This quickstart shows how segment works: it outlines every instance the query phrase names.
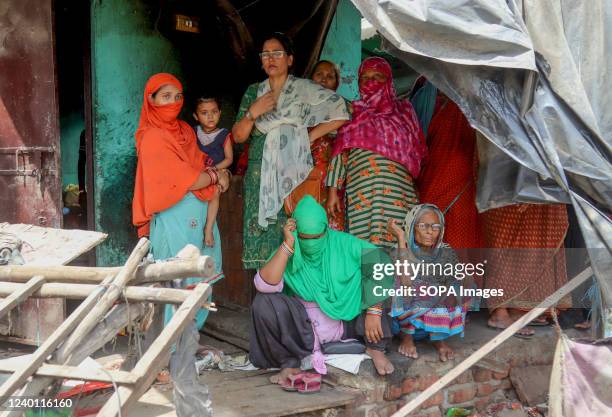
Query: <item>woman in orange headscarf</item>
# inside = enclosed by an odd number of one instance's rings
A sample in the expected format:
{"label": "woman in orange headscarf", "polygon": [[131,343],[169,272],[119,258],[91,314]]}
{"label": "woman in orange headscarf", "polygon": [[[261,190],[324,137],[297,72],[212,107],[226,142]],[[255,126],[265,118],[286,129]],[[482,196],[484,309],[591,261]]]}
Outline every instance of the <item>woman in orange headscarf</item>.
{"label": "woman in orange headscarf", "polygon": [[[206,167],[206,155],[199,150],[194,131],[187,123],[178,119],[183,103],[182,85],[172,74],[159,73],[151,77],[146,83],[139,126],[135,136],[138,159],[133,202],[133,223],[138,229],[138,237],[149,236],[151,243],[151,251],[155,259],[165,259],[175,256],[186,244],[192,244],[199,248],[201,253],[214,257],[216,272],[213,282],[223,277],[220,239],[218,229],[214,227],[215,246],[211,248],[204,247],[203,229],[205,224],[208,201],[229,187],[229,178],[226,170],[218,171]],[[200,310],[196,318],[198,328],[202,327],[206,318],[207,310]],[[180,288],[199,282],[200,278],[189,278],[181,281]],[[165,319],[166,324],[173,313],[172,306],[167,305]]]}

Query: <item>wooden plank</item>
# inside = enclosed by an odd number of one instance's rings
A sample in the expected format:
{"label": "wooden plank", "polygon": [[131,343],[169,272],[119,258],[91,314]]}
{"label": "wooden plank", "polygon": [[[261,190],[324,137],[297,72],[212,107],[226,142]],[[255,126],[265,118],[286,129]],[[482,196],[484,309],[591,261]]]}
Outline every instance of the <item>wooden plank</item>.
{"label": "wooden plank", "polygon": [[232,416],[253,417],[273,417],[286,416],[343,406],[354,403],[360,394],[358,390],[338,389],[323,385],[319,393],[304,395],[283,391],[279,386],[270,384],[251,388],[246,388],[240,391],[228,391],[214,387],[209,387],[213,404],[215,417],[228,417]]}
{"label": "wooden plank", "polygon": [[140,396],[146,392],[155,378],[157,373],[163,365],[162,359],[167,357],[171,346],[179,337],[187,325],[195,316],[200,307],[208,298],[212,289],[208,284],[202,283],[196,286],[192,294],[177,310],[157,338],[134,367],[132,373],[138,377],[139,381],[134,388],[124,386],[120,386],[98,414],[98,417],[114,417],[121,413],[127,414],[127,410]]}
{"label": "wooden plank", "polygon": [[0,223],[0,232],[5,232],[12,233],[19,237],[24,243],[21,253],[27,265],[34,266],[46,266],[67,264],[82,254],[95,247],[106,239],[107,234],[99,232],[74,229],[70,230],[42,227],[26,224],[18,224]]}
{"label": "wooden plank", "polygon": [[[68,263],[97,245],[106,239],[107,235],[99,232],[78,230],[69,230],[35,226],[30,224],[18,224],[0,223],[0,232],[7,232],[15,234],[24,242],[21,252],[24,259],[28,265],[43,266],[60,265]],[[12,319],[11,333],[6,336],[15,336],[26,341],[31,341],[38,345],[50,335],[61,323],[66,318],[65,299],[37,299],[35,300],[28,300],[20,306],[19,314]],[[31,275],[44,275],[44,273]],[[2,332],[4,326],[0,326]]]}
{"label": "wooden plank", "polygon": [[[36,376],[80,380],[85,381],[98,381],[112,383],[113,381],[118,384],[136,384],[136,377],[129,372],[123,371],[109,371],[100,369],[92,370],[93,369],[84,370],[76,366],[71,366],[52,364],[43,364],[33,373]],[[15,364],[0,364],[0,373],[11,373],[20,371],[21,368]]]}
{"label": "wooden plank", "polygon": [[[125,288],[122,299],[126,298],[130,301],[139,301],[168,304],[180,304],[186,300],[191,293],[191,290],[155,287],[141,287],[131,286]],[[60,297],[77,300],[86,298],[90,294],[95,291],[98,285],[84,284],[47,283],[30,295],[31,297],[38,298],[49,298]],[[0,282],[0,297],[2,297],[24,288],[25,284],[9,282]]]}
{"label": "wooden plank", "polygon": [[211,336],[244,350],[249,351],[250,348],[248,340],[245,340],[242,338],[231,335],[225,332],[211,329],[204,327],[201,331],[206,335]]}
{"label": "wooden plank", "polygon": [[415,410],[423,403],[488,354],[523,327],[544,313],[561,299],[569,294],[593,275],[592,268],[589,267],[583,271],[559,289],[542,301],[539,305],[528,312],[480,348],[424,391],[393,414],[392,417],[405,417]]}
{"label": "wooden plank", "polygon": [[72,352],[77,345],[83,340],[109,310],[121,295],[125,286],[134,275],[136,268],[148,251],[151,243],[145,238],[141,238],[127,260],[124,266],[111,283],[108,289],[97,303],[69,337],[62,345],[57,354],[58,362],[63,363],[69,360]]}
{"label": "wooden plank", "polygon": [[[96,284],[102,281],[108,275],[116,275],[122,267],[90,267],[68,266],[48,266],[44,267],[27,265],[11,265],[7,266],[0,266],[0,281],[25,282],[35,275],[44,275],[47,282],[91,283]],[[158,282],[191,277],[201,277],[206,278],[214,276],[214,261],[210,256],[198,256],[194,258],[182,259],[177,257],[166,261],[139,265],[133,283],[139,283]]]}
{"label": "wooden plank", "polygon": [[[100,285],[97,291],[93,293],[77,307],[77,308],[32,355],[32,358],[26,367],[12,374],[0,387],[0,404],[4,404],[6,400],[14,391],[22,386],[26,381],[43,363],[47,358],[65,339],[68,334],[75,329],[81,321],[97,303],[99,298],[106,292],[106,286]],[[113,279],[110,277],[105,282],[107,285]]]}
{"label": "wooden plank", "polygon": [[41,288],[45,281],[43,277],[39,275],[33,277],[25,284],[15,291],[10,292],[7,294],[3,294],[4,296],[9,295],[0,304],[0,318],[1,318],[18,305],[27,299],[34,292]]}

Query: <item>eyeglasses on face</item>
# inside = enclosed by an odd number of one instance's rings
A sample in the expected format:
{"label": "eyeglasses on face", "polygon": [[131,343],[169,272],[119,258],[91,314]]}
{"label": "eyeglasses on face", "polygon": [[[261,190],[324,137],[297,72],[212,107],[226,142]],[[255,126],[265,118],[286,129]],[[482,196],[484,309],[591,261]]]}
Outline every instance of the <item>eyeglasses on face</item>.
{"label": "eyeglasses on face", "polygon": [[275,51],[266,51],[259,53],[259,55],[262,60],[266,59],[270,59],[274,58],[275,59],[279,59],[286,55],[286,51],[281,50],[277,50]]}
{"label": "eyeglasses on face", "polygon": [[419,223],[415,225],[418,229],[422,231],[431,230],[435,232],[439,232],[441,230],[442,226],[441,224],[437,223],[429,224],[431,223]]}

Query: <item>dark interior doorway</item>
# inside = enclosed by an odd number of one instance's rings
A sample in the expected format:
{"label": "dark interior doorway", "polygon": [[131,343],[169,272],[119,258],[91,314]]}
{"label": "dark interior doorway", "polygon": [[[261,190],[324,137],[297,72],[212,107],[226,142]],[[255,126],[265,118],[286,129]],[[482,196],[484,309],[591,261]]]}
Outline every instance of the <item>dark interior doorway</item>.
{"label": "dark interior doorway", "polygon": [[60,125],[62,164],[62,182],[64,207],[63,216],[64,228],[76,228],[93,230],[93,204],[87,204],[93,193],[91,130],[90,33],[90,12],[89,1],[65,0],[56,0],[54,9],[55,25],[56,63]]}

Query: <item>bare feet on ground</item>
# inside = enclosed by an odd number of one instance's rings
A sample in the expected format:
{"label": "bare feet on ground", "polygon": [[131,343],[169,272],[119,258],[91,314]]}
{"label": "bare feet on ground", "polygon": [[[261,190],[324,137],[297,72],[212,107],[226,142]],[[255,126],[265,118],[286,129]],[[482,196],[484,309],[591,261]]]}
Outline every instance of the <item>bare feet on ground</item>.
{"label": "bare feet on ground", "polygon": [[433,341],[435,342],[431,342],[438,352],[440,360],[443,362],[454,359],[454,352],[452,349],[446,342],[442,341]]}
{"label": "bare feet on ground", "polygon": [[[501,308],[497,308],[491,315],[488,321],[488,325],[491,327],[502,330],[505,329],[512,324],[515,320],[511,318],[509,314],[507,309]],[[516,333],[523,336],[532,336],[536,333],[531,329],[524,327],[519,329]]]}
{"label": "bare feet on ground", "polygon": [[276,384],[282,385],[288,378],[290,375],[294,375],[300,372],[300,368],[283,368],[278,374],[272,375],[269,379],[271,383]]}
{"label": "bare feet on ground", "polygon": [[397,351],[404,356],[416,359],[418,358],[418,354],[411,334],[403,334],[402,336],[400,345]]}
{"label": "bare feet on ground", "polygon": [[204,231],[205,236],[204,240],[205,246],[209,247],[213,247],[214,245],[214,243],[213,230],[211,226],[210,230],[207,226]]}
{"label": "bare feet on ground", "polygon": [[379,375],[385,375],[390,374],[394,371],[394,367],[387,357],[383,351],[374,350],[367,347],[366,352],[372,359],[375,367]]}

